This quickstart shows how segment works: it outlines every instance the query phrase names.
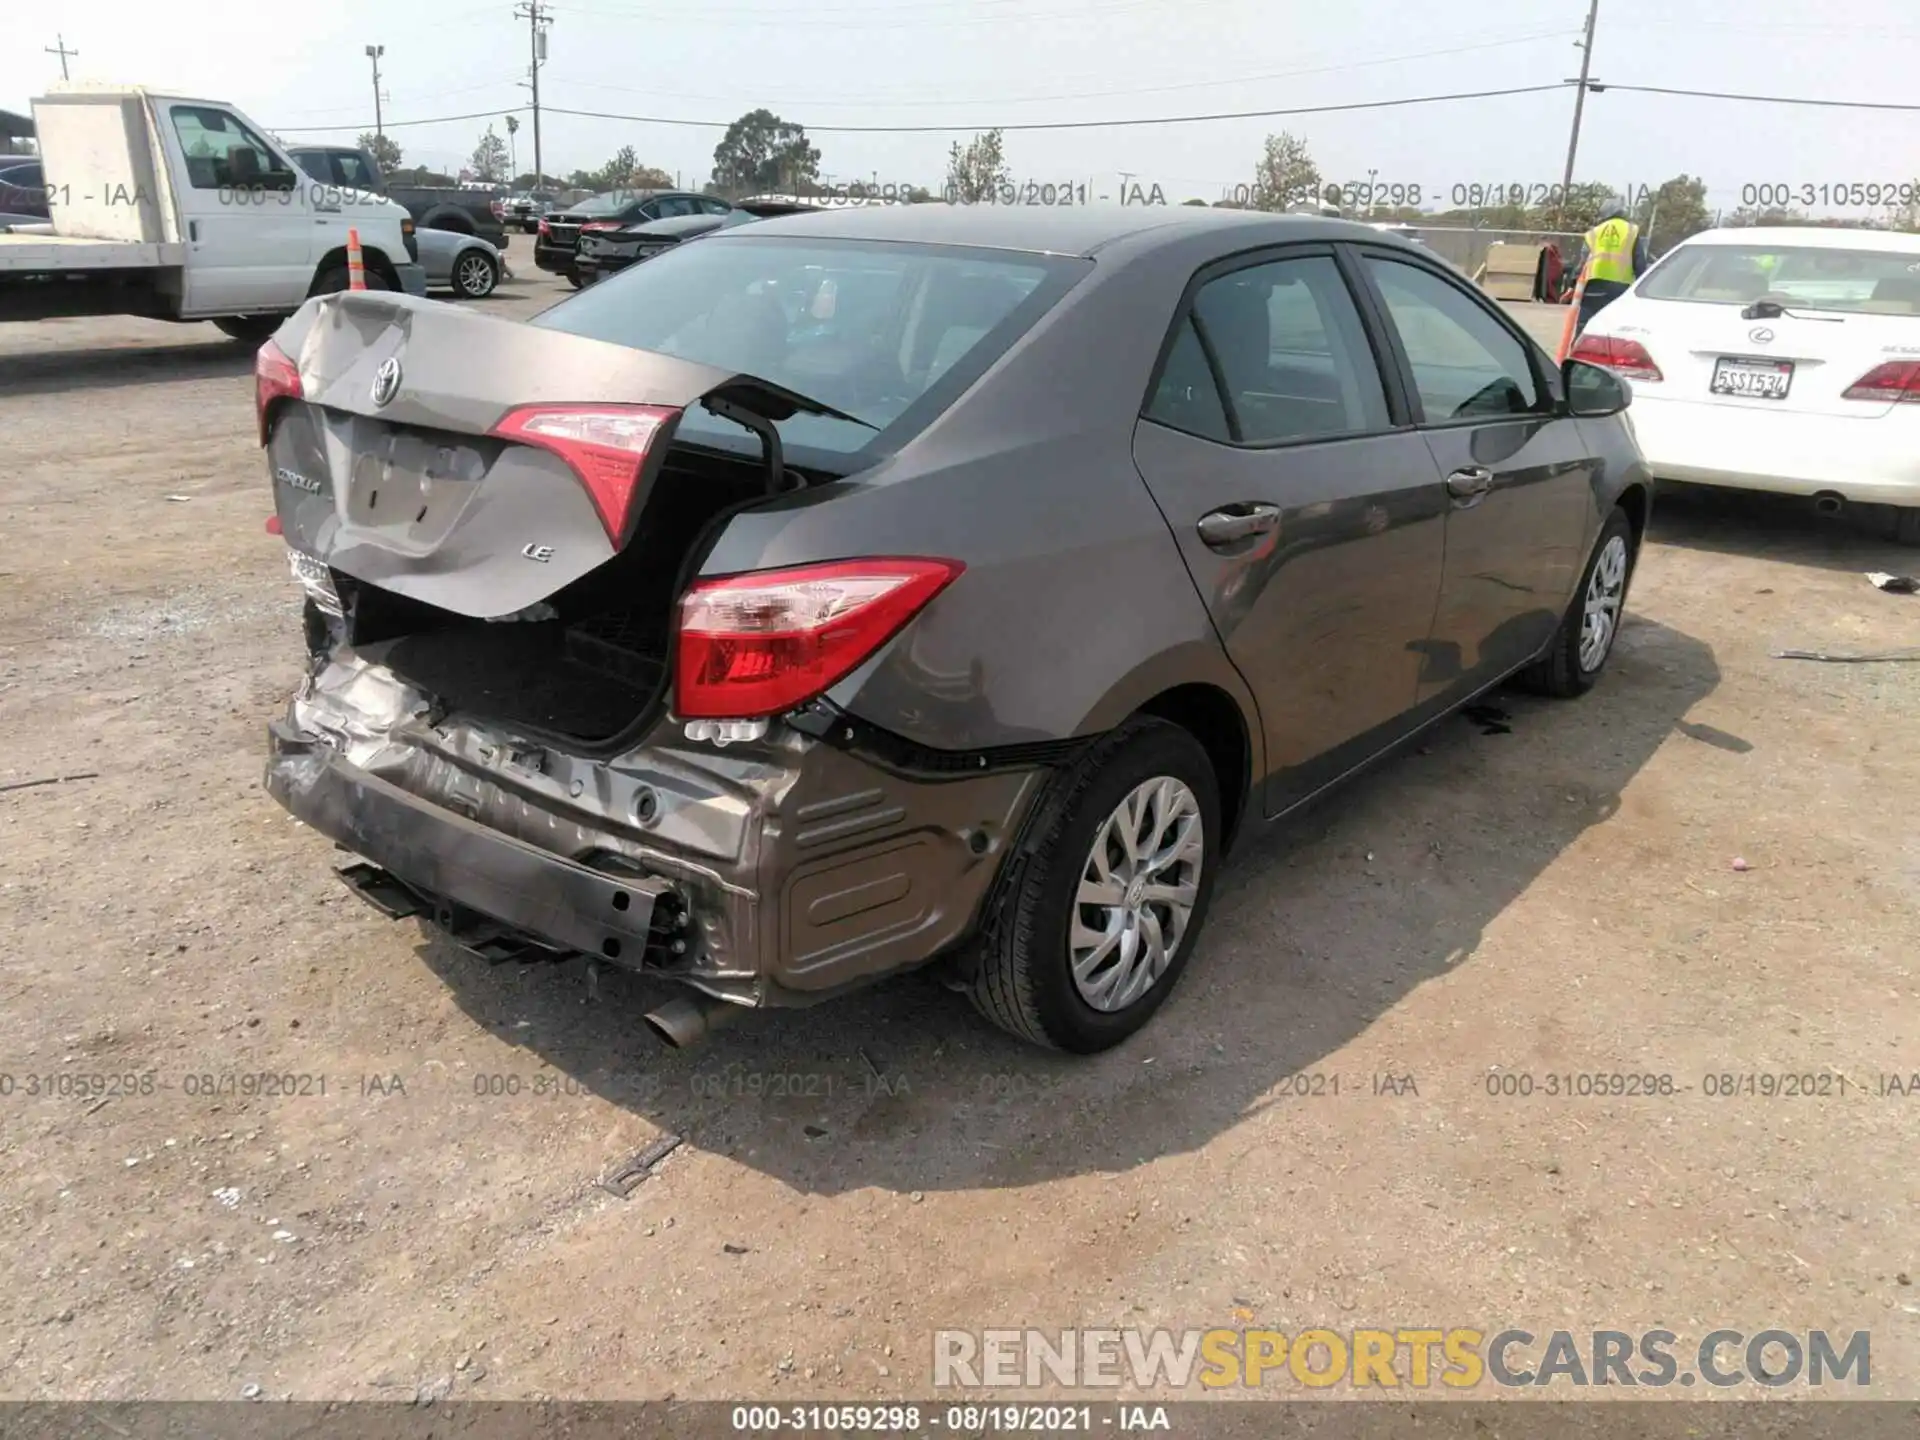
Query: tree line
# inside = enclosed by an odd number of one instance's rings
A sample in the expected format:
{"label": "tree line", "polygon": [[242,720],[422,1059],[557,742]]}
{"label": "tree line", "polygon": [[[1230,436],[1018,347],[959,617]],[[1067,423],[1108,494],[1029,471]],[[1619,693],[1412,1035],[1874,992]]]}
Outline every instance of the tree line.
{"label": "tree line", "polygon": [[[1331,209],[1360,220],[1496,230],[1582,233],[1615,207],[1626,209],[1646,231],[1656,254],[1714,226],[1780,225],[1859,226],[1860,218],[1814,218],[1797,209],[1746,205],[1724,212],[1709,207],[1705,179],[1684,173],[1630,196],[1603,184],[1529,187],[1527,196],[1509,195],[1497,186],[1488,195],[1412,196],[1399,186],[1332,182],[1314,159],[1305,137],[1282,131],[1267,137],[1246,181],[1218,199],[1188,198],[1182,204],[1275,212]],[[707,193],[735,198],[757,193],[812,195],[860,193],[856,186],[826,186],[821,179],[821,153],[802,127],[760,107],[732,122],[715,148],[710,176],[698,186]],[[508,174],[516,117],[506,117],[508,136],[504,141],[490,125],[480,138],[467,167],[479,180],[520,190],[571,189],[594,191],[678,188],[677,176],[641,163],[633,146],[623,147],[600,168],[561,175]],[[888,195],[912,201],[988,202],[1010,193],[1013,180],[1002,131],[994,129],[951,145],[941,190],[885,187]],[[407,169],[397,141],[368,133],[359,138],[391,178],[401,183],[454,185],[455,178],[419,167]],[[1915,180],[1915,198],[1867,224],[1920,233],[1920,180]]]}

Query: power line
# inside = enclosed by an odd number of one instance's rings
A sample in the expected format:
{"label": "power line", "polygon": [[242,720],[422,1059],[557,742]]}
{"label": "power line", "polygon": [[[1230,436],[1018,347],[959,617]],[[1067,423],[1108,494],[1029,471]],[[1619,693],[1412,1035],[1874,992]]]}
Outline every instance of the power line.
{"label": "power line", "polygon": [[[440,124],[481,119],[494,119],[508,113],[517,113],[527,106],[514,106],[467,114],[443,116],[411,120],[385,122],[385,129]],[[306,134],[358,132],[366,130],[364,123],[349,125],[309,126],[300,125],[271,127],[280,132]]]}
{"label": "power line", "polygon": [[1760,103],[1818,107],[1912,112],[1920,110],[1920,104],[1911,103],[1835,100],[1708,91],[1654,86],[1636,86],[1609,82],[1603,86],[1595,84],[1595,89]]}
{"label": "power line", "polygon": [[[889,126],[813,125],[804,127],[811,133],[978,133],[995,129],[1005,132],[1077,130],[1194,123],[1381,109],[1554,91],[1566,88],[1564,81],[1550,84],[1377,101],[1193,115],[1144,117],[1130,119],[1004,123],[995,125],[957,124]],[[694,128],[726,129],[733,122],[687,120],[607,113],[550,107],[553,113],[581,117]]]}
{"label": "power line", "polygon": [[[1570,88],[1572,81],[1529,86],[1341,104],[1223,113],[1108,120],[1010,123],[995,125],[934,125],[878,126],[806,125],[810,133],[978,133],[997,128],[1005,132],[1115,128],[1146,125],[1162,125],[1370,110],[1555,91]],[[1906,112],[1920,111],[1920,104],[1743,94],[1664,87],[1589,82],[1592,89],[1759,103]],[[685,128],[725,129],[733,122],[683,119],[548,107],[547,113]],[[528,108],[517,106],[459,115],[386,122],[387,129],[494,118]],[[288,132],[311,133],[359,131],[363,125],[274,127]]]}
{"label": "power line", "polygon": [[[800,105],[845,106],[852,104],[890,108],[912,108],[978,104],[1023,104],[1219,88],[1354,70],[1562,38],[1570,33],[1564,30],[1529,34],[1471,44],[1372,59],[1238,77],[1216,77],[1199,81],[1086,92],[1058,92],[1044,96],[922,99],[903,100],[874,96],[853,102],[844,97],[763,95],[764,103],[787,106]],[[707,94],[564,80],[569,87],[723,103],[729,98]]]}

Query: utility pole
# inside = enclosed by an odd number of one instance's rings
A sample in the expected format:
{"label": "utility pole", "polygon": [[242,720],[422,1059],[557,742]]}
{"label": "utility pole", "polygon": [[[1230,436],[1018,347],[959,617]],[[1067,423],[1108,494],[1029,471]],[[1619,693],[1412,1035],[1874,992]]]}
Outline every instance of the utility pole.
{"label": "utility pole", "polygon": [[1582,51],[1580,74],[1577,81],[1576,102],[1573,116],[1562,189],[1561,208],[1563,216],[1570,207],[1570,197],[1585,96],[1590,86],[1590,67],[1599,0],[1590,0],[1582,41],[1575,42]]}
{"label": "utility pole", "polygon": [[77,58],[80,52],[76,50],[68,50],[64,45],[64,36],[57,34],[57,47],[44,47],[44,53],[57,54],[60,59],[63,81],[69,80],[67,61],[69,57]]}
{"label": "utility pole", "polygon": [[510,167],[512,175],[517,177],[519,173],[517,163],[517,132],[520,122],[515,114],[507,114],[504,118],[509,138],[510,152]]}
{"label": "utility pole", "polygon": [[551,7],[540,0],[521,0],[514,10],[515,17],[528,19],[530,29],[530,52],[529,87],[531,91],[532,123],[536,188],[544,184],[540,120],[538,74],[547,57],[546,28],[552,23],[549,11]]}
{"label": "utility pole", "polygon": [[384,140],[382,101],[379,62],[384,53],[384,45],[366,45],[365,52],[371,61],[376,113],[376,137],[380,140]]}

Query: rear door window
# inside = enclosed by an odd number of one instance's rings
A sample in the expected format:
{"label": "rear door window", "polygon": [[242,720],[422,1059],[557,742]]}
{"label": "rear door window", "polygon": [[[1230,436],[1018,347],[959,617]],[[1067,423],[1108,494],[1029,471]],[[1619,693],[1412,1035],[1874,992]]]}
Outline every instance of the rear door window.
{"label": "rear door window", "polygon": [[1225,443],[1232,439],[1219,389],[1190,314],[1182,319],[1145,414],[1147,419],[1210,440]]}
{"label": "rear door window", "polygon": [[1233,438],[1242,444],[1265,445],[1384,431],[1391,423],[1382,383],[1353,298],[1331,256],[1300,256],[1234,270],[1204,284],[1193,299],[1193,319],[1219,368]]}

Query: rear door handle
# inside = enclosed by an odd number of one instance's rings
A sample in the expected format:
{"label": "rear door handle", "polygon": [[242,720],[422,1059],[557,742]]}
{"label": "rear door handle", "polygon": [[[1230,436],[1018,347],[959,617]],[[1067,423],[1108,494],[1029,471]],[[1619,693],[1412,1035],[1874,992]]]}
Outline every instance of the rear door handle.
{"label": "rear door handle", "polygon": [[1280,526],[1281,508],[1272,504],[1243,502],[1209,512],[1197,522],[1197,529],[1202,542],[1213,548],[1223,548],[1253,536],[1272,532]]}
{"label": "rear door handle", "polygon": [[1454,471],[1446,477],[1446,487],[1452,498],[1467,499],[1483,495],[1491,489],[1494,481],[1493,473],[1488,467],[1470,466]]}

